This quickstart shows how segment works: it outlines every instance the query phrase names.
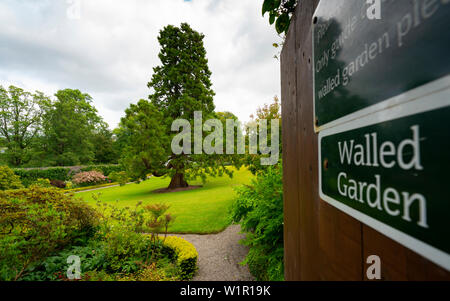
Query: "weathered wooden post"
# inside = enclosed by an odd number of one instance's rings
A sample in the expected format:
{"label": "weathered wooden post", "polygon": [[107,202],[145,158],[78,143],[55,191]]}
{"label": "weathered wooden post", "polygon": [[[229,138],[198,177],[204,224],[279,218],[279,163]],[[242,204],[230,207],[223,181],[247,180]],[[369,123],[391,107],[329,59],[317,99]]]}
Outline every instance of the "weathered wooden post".
{"label": "weathered wooden post", "polygon": [[450,27],[450,3],[446,1],[411,0],[405,1],[382,1],[369,4],[362,0],[328,1],[300,0],[281,55],[281,65],[285,218],[285,280],[367,280],[367,270],[372,263],[367,261],[372,254],[381,260],[381,280],[450,280],[450,195],[447,172],[450,167],[450,58],[448,54],[450,34],[442,35],[441,29]]}

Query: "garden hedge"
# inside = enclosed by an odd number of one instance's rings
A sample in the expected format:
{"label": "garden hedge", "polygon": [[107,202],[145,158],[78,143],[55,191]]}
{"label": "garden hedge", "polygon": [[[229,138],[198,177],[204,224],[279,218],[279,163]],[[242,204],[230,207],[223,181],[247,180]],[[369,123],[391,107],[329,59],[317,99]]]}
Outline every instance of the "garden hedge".
{"label": "garden hedge", "polygon": [[163,242],[163,245],[173,250],[176,256],[177,264],[180,269],[182,274],[181,277],[184,280],[188,280],[192,278],[197,270],[197,265],[198,253],[194,245],[187,241],[181,238],[174,236],[169,236],[164,239],[160,238]]}
{"label": "garden hedge", "polygon": [[46,179],[53,180],[66,181],[70,180],[70,168],[50,168],[48,169],[14,169],[14,173],[19,176],[22,183],[25,187],[28,187],[39,179]]}
{"label": "garden hedge", "polygon": [[57,167],[45,169],[13,169],[14,173],[19,176],[22,183],[25,187],[28,187],[39,179],[44,179],[64,181],[69,181],[75,172],[82,172],[87,171],[97,170],[102,172],[106,176],[113,172],[119,172],[124,170],[122,166],[118,165],[93,165],[89,166],[83,167],[77,171],[76,168],[64,167]]}

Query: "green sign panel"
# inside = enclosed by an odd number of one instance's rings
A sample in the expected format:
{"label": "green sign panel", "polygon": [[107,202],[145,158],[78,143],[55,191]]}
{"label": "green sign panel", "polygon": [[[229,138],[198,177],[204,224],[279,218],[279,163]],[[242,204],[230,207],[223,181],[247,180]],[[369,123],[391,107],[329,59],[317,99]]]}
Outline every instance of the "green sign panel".
{"label": "green sign panel", "polygon": [[[319,138],[320,142],[320,188],[321,198],[334,206],[450,271],[450,141],[449,137],[450,121],[450,87],[446,88],[389,110],[372,114],[353,122],[340,125],[320,132]],[[448,81],[441,81],[449,85]]]}
{"label": "green sign panel", "polygon": [[434,81],[450,74],[450,35],[447,30],[450,26],[450,0],[405,0],[399,1],[391,0],[381,1],[380,12],[381,19],[372,19],[378,9],[364,0],[351,0],[339,1],[321,0],[313,19],[313,50],[315,122],[317,131],[390,107],[396,104],[412,100],[400,96],[405,92]]}

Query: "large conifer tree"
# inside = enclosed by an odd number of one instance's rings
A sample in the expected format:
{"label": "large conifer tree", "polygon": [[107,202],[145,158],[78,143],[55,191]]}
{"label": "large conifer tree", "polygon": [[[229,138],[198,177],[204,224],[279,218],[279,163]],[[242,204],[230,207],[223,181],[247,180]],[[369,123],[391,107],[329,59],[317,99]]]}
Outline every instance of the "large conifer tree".
{"label": "large conifer tree", "polygon": [[[142,175],[146,172],[159,176],[167,175],[171,177],[170,189],[188,187],[188,180],[200,177],[205,180],[207,174],[215,176],[225,174],[232,175],[231,171],[224,166],[231,160],[227,156],[219,155],[194,154],[194,142],[190,152],[184,152],[177,155],[172,152],[170,143],[173,137],[178,134],[171,131],[172,122],[178,119],[188,120],[194,130],[194,111],[201,111],[203,120],[217,117],[214,111],[215,107],[213,101],[214,94],[210,78],[211,74],[206,56],[206,51],[203,43],[204,35],[195,31],[188,24],[184,23],[179,27],[170,25],[161,30],[158,40],[161,46],[159,56],[161,64],[153,69],[154,73],[148,86],[151,90],[150,101],[149,105],[159,112],[147,113],[145,119],[149,122],[140,122],[140,126],[145,125],[145,129],[149,128],[150,121],[160,120],[161,128],[164,133],[148,134],[148,130],[134,131],[133,136],[136,141],[138,135],[144,135],[140,141],[145,140],[153,141],[159,150],[164,149],[164,154],[152,154],[150,149],[146,150],[142,149],[142,143],[138,145],[134,143],[127,151],[127,157],[136,164],[145,167],[138,174]],[[129,126],[125,126],[130,119],[128,115],[121,122],[124,133],[129,132]],[[147,163],[143,165],[141,159],[145,159]],[[145,102],[141,100],[141,106]],[[161,148],[164,143],[166,147]],[[162,114],[162,118],[157,116]]]}

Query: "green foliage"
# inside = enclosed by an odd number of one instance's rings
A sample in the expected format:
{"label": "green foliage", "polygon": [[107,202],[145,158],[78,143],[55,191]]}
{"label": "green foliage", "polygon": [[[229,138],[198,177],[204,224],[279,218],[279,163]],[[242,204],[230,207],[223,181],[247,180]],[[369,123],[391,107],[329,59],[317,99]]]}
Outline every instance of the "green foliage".
{"label": "green foliage", "polygon": [[24,186],[27,187],[36,182],[40,179],[46,179],[53,180],[66,181],[70,179],[69,172],[70,174],[70,168],[49,168],[47,169],[14,169],[14,173],[20,177]]}
{"label": "green foliage", "polygon": [[269,13],[269,21],[271,25],[275,23],[275,27],[278,34],[287,33],[291,21],[292,15],[294,12],[298,2],[298,0],[264,0],[262,8],[262,13],[263,17],[266,13]]}
{"label": "green foliage", "polygon": [[210,80],[211,72],[208,66],[208,61],[206,58],[206,51],[203,43],[204,35],[199,33],[194,30],[187,24],[183,23],[179,28],[171,25],[165,27],[160,33],[158,40],[161,46],[159,57],[163,65],[153,68],[154,73],[148,87],[153,89],[154,93],[148,97],[155,106],[161,109],[170,126],[173,120],[177,118],[182,118],[190,121],[194,115],[194,111],[201,111],[205,114],[212,113],[214,109],[213,99],[214,93],[211,88],[212,84]]}
{"label": "green foliage", "polygon": [[48,179],[44,179],[40,178],[38,179],[31,185],[43,188],[49,188],[53,185],[51,185],[51,181]]}
{"label": "green foliage", "polygon": [[26,271],[25,275],[20,280],[27,281],[51,281],[66,280],[66,272],[68,267],[67,258],[72,255],[79,256],[81,265],[80,268],[81,272],[86,271],[107,270],[109,266],[106,254],[106,245],[104,241],[98,240],[90,240],[85,246],[70,246],[61,251],[55,253],[36,264],[29,267]]}
{"label": "green foliage", "polygon": [[71,195],[67,195],[56,189],[33,186],[29,189],[13,190],[0,193],[0,280],[18,280],[27,272],[29,267],[58,249],[67,245],[83,241],[94,233],[97,226],[98,216],[97,212],[82,201],[75,199]]}
{"label": "green foliage", "polygon": [[148,174],[152,174],[156,176],[169,176],[173,179],[169,186],[172,189],[188,186],[188,181],[198,178],[205,180],[207,174],[215,176],[225,174],[232,175],[225,167],[227,160],[224,156],[196,155],[185,153],[174,155],[171,150],[172,138],[176,135],[171,128],[173,121],[180,119],[188,120],[193,129],[194,111],[202,111],[204,121],[214,117],[214,109],[212,84],[210,79],[211,75],[208,65],[205,48],[203,43],[204,35],[195,31],[188,24],[184,23],[179,27],[170,25],[161,30],[158,38],[161,48],[159,55],[162,64],[154,68],[152,78],[148,85],[153,93],[149,96],[150,102],[141,99],[137,105],[132,105],[126,111],[126,116],[121,120],[120,129],[116,131],[119,143],[126,145],[122,157],[121,163],[127,167],[127,172],[133,180],[145,180]]}
{"label": "green foliage", "polygon": [[[97,200],[97,205],[100,209],[102,214],[101,225],[101,230],[102,236],[106,237],[107,245],[107,255],[112,269],[116,272],[133,273],[138,270],[141,263],[148,264],[157,258],[161,250],[161,244],[157,237],[157,233],[162,233],[162,228],[166,231],[172,218],[167,218],[168,215],[164,215],[168,208],[168,206],[161,204],[143,207],[141,202],[136,204],[135,208],[118,208],[112,204],[100,201],[101,193],[94,195]],[[151,233],[151,235],[142,237],[142,233]]]}
{"label": "green foliage", "polygon": [[115,272],[134,273],[139,270],[139,264],[145,260],[147,252],[150,247],[150,240],[141,234],[131,231],[125,227],[117,226],[119,227],[112,227],[106,236],[106,257],[109,263],[111,270]]}
{"label": "green foliage", "polygon": [[198,254],[197,250],[192,244],[185,240],[181,238],[174,236],[169,236],[162,240],[164,246],[169,248],[173,250],[175,254],[176,258],[177,264],[181,271],[181,278],[184,280],[190,280],[195,274],[198,268],[197,266]]}
{"label": "green foliage", "polygon": [[0,166],[0,190],[18,189],[23,188],[23,186],[19,176],[16,175],[13,170],[6,166]]}
{"label": "green foliage", "polygon": [[133,277],[129,278],[123,278],[118,281],[129,281],[133,280],[140,281],[178,281],[183,279],[180,276],[180,270],[178,266],[169,260],[163,259],[151,264],[146,266]]}
{"label": "green foliage", "polygon": [[114,182],[116,182],[120,184],[120,186],[123,186],[127,184],[130,180],[130,178],[125,171],[120,171],[122,172],[112,172],[109,176],[110,179]]}
{"label": "green foliage", "polygon": [[148,173],[159,173],[164,174],[166,168],[164,164],[168,159],[171,151],[169,138],[166,132],[166,128],[163,124],[163,115],[158,108],[146,100],[141,100],[136,105],[132,103],[126,111],[126,116],[122,118],[120,123],[121,135],[127,135],[127,143],[121,160],[121,164],[126,167],[126,171],[132,180],[145,180]]}
{"label": "green foliage", "polygon": [[[66,182],[72,179],[72,172],[70,168],[58,167],[51,168],[41,169],[37,168],[33,169],[13,169],[14,173],[19,176],[24,186],[27,187],[41,179],[57,180]],[[113,172],[119,172],[123,171],[123,167],[119,165],[106,164],[104,165],[91,165],[81,168],[80,172],[95,171],[102,172],[106,177]]]}
{"label": "green foliage", "polygon": [[107,127],[98,114],[97,110],[91,105],[92,99],[90,95],[84,94],[78,90],[65,89],[58,91],[55,95],[57,100],[52,103],[51,109],[44,115],[44,133],[48,150],[47,152],[50,157],[51,165],[62,166],[70,166],[82,164],[89,164],[95,160],[95,151],[93,141],[94,134],[100,129]]}
{"label": "green foliage", "polygon": [[[247,133],[247,149],[249,144],[248,137],[251,134],[249,130],[253,124],[253,128],[257,128],[258,123],[262,120],[267,120],[267,132],[268,130],[267,141],[268,145],[272,146],[272,137],[271,133],[272,129],[271,121],[275,119],[279,121],[279,129],[280,127],[278,146],[280,157],[282,153],[282,137],[281,110],[281,106],[278,97],[275,96],[273,103],[264,105],[258,108],[256,112],[256,116],[252,115],[250,116],[252,120],[247,123],[248,128]],[[271,166],[261,164],[261,158],[268,156],[264,155],[259,152],[256,154],[250,154],[248,151],[244,158],[243,162],[253,174],[263,173],[267,169]]]}
{"label": "green foliage", "polygon": [[[118,208],[110,204],[101,202],[99,192],[96,196],[100,213],[79,200],[56,189],[48,189],[34,185],[28,189],[0,192],[0,280],[51,281],[67,281],[66,274],[68,266],[67,258],[72,255],[79,256],[81,261],[82,280],[133,281],[171,281],[191,278],[195,271],[198,254],[192,245],[184,241],[179,241],[167,237],[167,242],[156,234],[167,230],[168,224],[174,219],[166,213],[169,206],[158,204],[146,208],[138,204],[133,208]],[[142,234],[152,232],[152,236]]]}
{"label": "green foliage", "polygon": [[94,131],[92,135],[92,141],[94,148],[94,163],[98,164],[99,163],[110,163],[114,164],[118,163],[119,158],[120,154],[119,150],[115,146],[115,139],[112,131],[108,129],[106,124],[97,127]]}
{"label": "green foliage", "polygon": [[28,163],[35,155],[36,151],[34,145],[38,137],[38,133],[42,130],[42,118],[47,111],[50,105],[50,99],[40,92],[33,94],[11,85],[7,91],[0,85],[0,139],[6,150],[5,156],[8,164],[16,167]]}
{"label": "green foliage", "polygon": [[115,137],[106,124],[99,116],[96,109],[91,105],[91,96],[82,93],[78,90],[61,90],[56,93],[57,100],[53,101],[41,92],[31,93],[19,88],[12,86],[7,90],[0,86],[0,146],[3,152],[0,156],[1,162],[10,166],[19,167],[64,166],[97,163],[117,163],[120,149],[116,147]]}
{"label": "green foliage", "polygon": [[238,189],[238,197],[233,205],[231,209],[231,220],[237,223],[241,223],[242,230],[247,232],[247,236],[243,243],[251,248],[248,255],[243,263],[248,265],[250,270],[258,280],[265,281],[274,281],[283,280],[283,219],[283,194],[282,169],[281,164],[270,167],[263,173],[258,174],[257,179],[253,181],[251,186],[245,186]]}

